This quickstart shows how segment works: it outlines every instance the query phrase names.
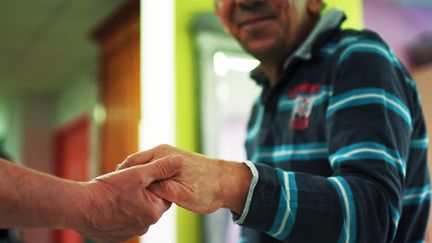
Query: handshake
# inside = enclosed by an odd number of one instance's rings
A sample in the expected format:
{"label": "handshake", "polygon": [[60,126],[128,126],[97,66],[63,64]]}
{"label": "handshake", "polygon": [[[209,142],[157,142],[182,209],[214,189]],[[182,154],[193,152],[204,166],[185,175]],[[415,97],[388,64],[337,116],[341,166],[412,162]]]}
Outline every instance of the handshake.
{"label": "handshake", "polygon": [[131,155],[117,167],[117,171],[98,177],[90,182],[80,183],[83,201],[81,209],[83,215],[86,215],[85,220],[75,228],[82,234],[101,242],[115,242],[122,241],[134,236],[145,234],[148,230],[149,226],[156,223],[165,211],[174,203],[184,208],[197,213],[205,214],[213,212],[220,208],[228,208],[238,214],[242,214],[252,177],[250,170],[245,164],[229,161],[209,158],[196,153],[186,151],[167,145],[161,145],[149,150]]}

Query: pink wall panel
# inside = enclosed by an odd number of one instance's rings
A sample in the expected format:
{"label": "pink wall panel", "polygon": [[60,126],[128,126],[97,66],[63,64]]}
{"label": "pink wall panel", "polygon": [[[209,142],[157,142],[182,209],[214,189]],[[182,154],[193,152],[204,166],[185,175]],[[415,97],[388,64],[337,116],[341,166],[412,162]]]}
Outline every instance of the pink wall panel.
{"label": "pink wall panel", "polygon": [[426,31],[432,32],[432,9],[423,9],[411,7],[405,7],[392,3],[376,0],[363,0],[365,20],[365,27],[373,30],[379,33],[390,45],[399,58],[408,66],[408,57],[406,51],[407,48],[417,36]]}

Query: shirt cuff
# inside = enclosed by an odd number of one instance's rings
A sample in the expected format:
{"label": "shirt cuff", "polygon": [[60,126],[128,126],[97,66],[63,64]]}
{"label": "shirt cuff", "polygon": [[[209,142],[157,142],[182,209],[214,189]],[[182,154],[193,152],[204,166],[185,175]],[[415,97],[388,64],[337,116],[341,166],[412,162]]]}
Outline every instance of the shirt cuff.
{"label": "shirt cuff", "polygon": [[250,169],[253,176],[249,189],[248,194],[243,211],[239,219],[235,221],[233,222],[237,224],[242,224],[245,220],[248,214],[252,199],[255,187],[257,183],[259,178],[259,174],[254,164],[250,161],[245,161],[247,162],[244,162],[249,168]]}

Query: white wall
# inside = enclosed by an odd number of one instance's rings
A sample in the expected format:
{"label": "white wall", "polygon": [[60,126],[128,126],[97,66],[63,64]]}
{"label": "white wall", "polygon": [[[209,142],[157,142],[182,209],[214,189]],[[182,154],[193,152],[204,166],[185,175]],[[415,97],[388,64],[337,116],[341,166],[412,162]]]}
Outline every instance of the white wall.
{"label": "white wall", "polygon": [[52,147],[53,141],[52,132],[54,127],[54,123],[56,102],[56,98],[55,94],[37,93],[39,94],[26,94],[22,96],[22,103],[23,127],[21,140],[22,142],[22,158],[24,164],[32,168],[48,173],[52,173],[54,167],[52,161]]}
{"label": "white wall", "polygon": [[89,174],[91,178],[97,176],[99,169],[99,127],[100,117],[95,117],[95,110],[98,105],[98,88],[96,75],[91,74],[87,74],[76,80],[65,85],[58,93],[58,100],[56,108],[56,115],[55,126],[57,130],[68,125],[78,119],[87,116],[91,119],[90,140],[90,155],[89,162],[90,160]]}
{"label": "white wall", "polygon": [[94,108],[97,104],[98,100],[98,95],[96,79],[93,75],[87,75],[72,82],[68,83],[60,89],[58,93],[57,114],[55,122],[56,126],[61,126],[65,125],[78,118],[86,114],[92,117]]}
{"label": "white wall", "polygon": [[[94,109],[98,102],[98,98],[96,81],[92,81],[92,77],[88,76],[67,84],[56,92],[44,93],[21,93],[9,90],[4,88],[0,90],[0,137],[6,136],[6,140],[5,149],[15,161],[21,161],[35,158],[31,151],[42,145],[42,140],[45,146],[51,145],[52,137],[55,131],[81,117],[87,114],[93,123],[92,129],[92,141],[96,136],[93,132],[97,131],[94,119]],[[46,158],[45,164],[50,162],[50,156],[44,155],[39,159]],[[41,149],[38,154],[51,153],[45,149]],[[43,171],[50,171],[47,166],[41,166],[48,169]]]}

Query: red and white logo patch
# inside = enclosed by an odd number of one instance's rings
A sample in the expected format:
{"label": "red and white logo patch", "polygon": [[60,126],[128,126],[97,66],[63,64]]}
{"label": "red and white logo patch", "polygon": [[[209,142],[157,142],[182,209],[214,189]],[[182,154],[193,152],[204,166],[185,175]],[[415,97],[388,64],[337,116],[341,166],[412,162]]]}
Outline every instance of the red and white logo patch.
{"label": "red and white logo patch", "polygon": [[303,130],[308,128],[309,126],[310,117],[316,96],[315,95],[322,87],[322,85],[317,85],[303,84],[291,89],[288,93],[289,97],[292,98],[296,97],[295,103],[292,112],[290,124],[290,128],[297,130]]}
{"label": "red and white logo patch", "polygon": [[310,115],[312,111],[313,105],[315,98],[314,96],[298,96],[297,98],[292,112],[290,125],[292,129],[299,130],[303,130],[309,127]]}

